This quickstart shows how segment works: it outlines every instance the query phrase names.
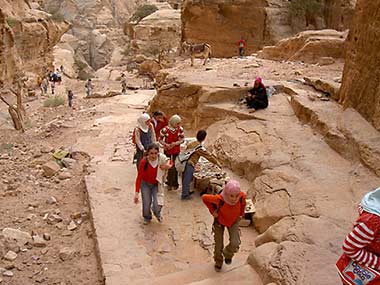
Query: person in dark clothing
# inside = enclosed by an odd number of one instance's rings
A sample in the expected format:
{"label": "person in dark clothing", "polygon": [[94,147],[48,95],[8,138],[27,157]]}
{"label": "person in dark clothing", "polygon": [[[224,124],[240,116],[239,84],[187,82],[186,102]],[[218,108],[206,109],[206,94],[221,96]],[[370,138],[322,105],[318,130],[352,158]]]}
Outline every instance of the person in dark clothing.
{"label": "person in dark clothing", "polygon": [[68,99],[68,104],[71,109],[73,107],[72,102],[73,102],[73,98],[74,94],[73,94],[72,90],[68,90],[68,95],[67,93]]}
{"label": "person in dark clothing", "polygon": [[250,93],[245,97],[246,101],[247,107],[251,109],[250,112],[254,112],[259,109],[264,109],[268,107],[268,100],[266,88],[262,82],[262,79],[259,77],[257,77],[254,84],[254,87],[247,91]]}

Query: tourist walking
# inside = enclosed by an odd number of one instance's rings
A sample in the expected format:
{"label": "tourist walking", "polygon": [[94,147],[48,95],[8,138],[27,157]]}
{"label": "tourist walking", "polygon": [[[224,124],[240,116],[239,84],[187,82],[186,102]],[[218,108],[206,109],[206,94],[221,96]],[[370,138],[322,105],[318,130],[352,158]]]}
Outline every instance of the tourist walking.
{"label": "tourist walking", "polygon": [[149,114],[145,113],[144,113],[138,118],[137,122],[137,126],[134,130],[134,142],[136,145],[136,155],[135,153],[136,165],[137,169],[139,168],[140,162],[143,157],[144,153],[149,145],[156,142],[156,138],[155,133],[153,126],[150,122],[150,118]]}
{"label": "tourist walking", "polygon": [[158,110],[153,113],[152,119],[151,121],[153,125],[155,130],[157,142],[159,139],[161,130],[165,127],[168,126],[168,120],[163,112],[159,110]]}
{"label": "tourist walking", "polygon": [[[226,183],[221,194],[215,195],[203,194],[202,199],[205,204],[214,218],[213,227],[214,239],[215,243],[214,248],[214,258],[215,264],[214,266],[216,271],[220,271],[223,264],[223,259],[226,264],[231,264],[233,256],[238,251],[241,242],[240,237],[239,222],[245,211],[246,199],[245,194],[241,191],[239,182],[235,180],[231,180]],[[227,228],[229,235],[229,244],[224,248],[224,229]]]}
{"label": "tourist walking", "polygon": [[67,97],[68,95],[68,106],[72,109],[73,107],[73,103],[72,105],[73,101],[73,97],[74,95],[72,91],[73,90],[68,90]]}
{"label": "tourist walking", "polygon": [[196,135],[197,141],[189,143],[187,146],[187,151],[194,150],[194,151],[191,155],[186,163],[185,169],[182,175],[182,190],[181,199],[186,200],[191,199],[190,185],[193,178],[195,167],[199,160],[201,156],[205,158],[212,163],[217,164],[221,169],[221,165],[217,158],[206,150],[203,145],[207,135],[207,132],[204,130],[199,130]]}
{"label": "tourist walking", "polygon": [[152,212],[159,222],[162,222],[161,208],[159,204],[158,197],[159,192],[158,188],[159,182],[158,176],[160,171],[165,171],[170,168],[169,160],[164,155],[159,153],[159,148],[158,144],[154,143],[149,145],[146,149],[146,155],[141,160],[139,165],[138,170],[137,176],[135,184],[135,191],[134,202],[138,204],[139,198],[139,193],[141,189],[142,205],[142,215],[144,219],[144,224],[150,224],[152,217]]}
{"label": "tourist walking", "polygon": [[92,88],[93,90],[93,85],[91,79],[88,79],[85,85],[86,91],[86,95],[87,97],[91,96]]}
{"label": "tourist walking", "polygon": [[239,56],[242,57],[243,57],[245,53],[245,49],[247,44],[243,37],[241,37],[239,41],[237,43],[238,48],[239,52]]}
{"label": "tourist walking", "polygon": [[127,90],[127,82],[126,77],[124,73],[122,73],[121,76],[121,85],[122,89],[121,92],[122,94],[126,94]]}
{"label": "tourist walking", "polygon": [[[184,131],[181,125],[180,127],[181,120],[180,115],[173,115],[169,120],[169,124],[161,130],[160,134],[160,138],[159,143],[163,146],[165,155],[167,156],[174,162],[176,158],[180,152],[180,144],[184,142]],[[178,189],[179,185],[178,180],[178,173],[175,167],[173,167],[168,171],[167,180],[168,190],[174,190]]]}
{"label": "tourist walking", "polygon": [[376,285],[380,284],[380,187],[364,195],[358,207],[359,217],[356,221],[351,232],[346,237],[343,243],[343,253],[336,265],[343,284],[348,285],[366,284],[367,285]]}
{"label": "tourist walking", "polygon": [[48,90],[48,80],[45,76],[42,80],[41,84],[42,90],[42,95],[46,95]]}
{"label": "tourist walking", "polygon": [[250,112],[254,112],[259,109],[263,109],[268,107],[268,99],[267,92],[266,88],[263,83],[261,77],[257,77],[254,83],[254,87],[249,90],[248,89],[248,94],[245,99],[246,99],[246,101],[247,107],[251,109]]}

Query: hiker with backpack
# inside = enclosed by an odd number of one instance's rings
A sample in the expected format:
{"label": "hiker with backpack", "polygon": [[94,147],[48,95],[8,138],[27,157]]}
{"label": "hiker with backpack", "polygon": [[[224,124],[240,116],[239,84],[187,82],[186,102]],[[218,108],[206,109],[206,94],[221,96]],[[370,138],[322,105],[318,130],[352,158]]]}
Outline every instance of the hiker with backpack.
{"label": "hiker with backpack", "polygon": [[144,220],[144,224],[146,225],[150,223],[152,218],[152,209],[154,215],[161,224],[162,221],[161,208],[158,195],[164,190],[158,186],[163,182],[162,180],[165,171],[171,167],[169,159],[163,154],[159,152],[159,144],[153,143],[146,147],[146,155],[142,158],[138,167],[138,172],[135,184],[135,191],[134,202],[138,204],[140,191],[141,189],[142,203],[142,213]]}
{"label": "hiker with backpack", "polygon": [[247,106],[250,110],[250,113],[255,111],[259,109],[264,109],[268,107],[268,100],[267,91],[265,86],[262,81],[262,77],[256,77],[254,84],[254,87],[248,90],[248,94],[245,98]]}
{"label": "hiker with backpack", "polygon": [[140,162],[144,155],[144,153],[149,145],[156,142],[156,138],[154,128],[152,124],[150,122],[150,118],[149,114],[145,113],[143,113],[137,120],[137,127],[134,129],[132,137],[132,141],[136,146],[136,152],[134,157],[136,160],[136,166],[138,170],[139,168]]}
{"label": "hiker with backpack", "polygon": [[[186,149],[189,153],[186,161],[184,161],[185,165],[184,170],[182,174],[182,189],[181,200],[187,200],[191,199],[190,185],[193,178],[194,170],[195,172],[195,167],[199,160],[201,156],[205,158],[212,163],[217,164],[221,169],[221,165],[215,156],[210,153],[204,148],[203,144],[208,133],[204,130],[199,130],[196,135],[197,141],[189,143]],[[178,160],[182,160],[180,154],[176,162],[177,171],[179,170],[177,166],[178,164]]]}
{"label": "hiker with backpack", "polygon": [[[180,146],[184,141],[184,131],[181,125],[181,119],[179,115],[173,115],[169,120],[169,125],[161,129],[159,142],[163,146],[165,155],[170,158],[170,160],[174,161],[180,152]],[[168,171],[167,180],[168,190],[177,190],[179,186],[178,179],[178,173],[175,167],[173,167]]]}
{"label": "hiker with backpack", "polygon": [[[231,264],[233,256],[238,251],[241,242],[240,237],[239,222],[245,211],[246,199],[245,193],[241,192],[239,182],[235,180],[231,180],[226,183],[221,194],[214,195],[208,194],[204,194],[202,197],[203,202],[207,207],[214,218],[213,227],[214,239],[215,243],[214,248],[214,253],[215,269],[218,273],[221,269],[223,264],[223,259],[226,264]],[[224,229],[227,228],[229,235],[229,244],[224,248]]]}

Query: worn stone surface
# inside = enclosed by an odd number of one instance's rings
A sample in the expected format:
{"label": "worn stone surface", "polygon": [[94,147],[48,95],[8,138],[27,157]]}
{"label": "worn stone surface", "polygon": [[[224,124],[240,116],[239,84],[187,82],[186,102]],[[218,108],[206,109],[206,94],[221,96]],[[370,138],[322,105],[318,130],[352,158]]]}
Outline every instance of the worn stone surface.
{"label": "worn stone surface", "polygon": [[327,94],[337,101],[339,100],[339,94],[340,84],[332,80],[327,80],[316,78],[314,78],[304,77],[305,83],[313,87],[317,90],[323,92]]}
{"label": "worn stone surface", "polygon": [[301,61],[309,63],[318,63],[321,65],[326,65],[334,63],[333,59],[344,59],[344,49],[346,36],[347,36],[345,32],[339,32],[335,30],[321,30],[319,31],[316,30],[312,31],[307,31],[301,32],[293,37],[281,40],[274,46],[266,46],[257,55],[262,58],[271,59],[280,61],[284,60],[291,61]]}
{"label": "worn stone surface", "polygon": [[379,34],[380,26],[380,20],[379,11],[380,3],[376,1],[367,1],[361,0],[357,2],[357,7],[353,21],[353,25],[348,37],[348,43],[346,57],[346,62],[343,77],[342,86],[340,91],[341,97],[341,102],[344,102],[345,107],[351,106],[357,110],[378,130],[380,130],[380,95],[379,70],[377,67],[380,61],[380,57],[378,49],[380,42]]}
{"label": "worn stone surface", "polygon": [[53,176],[60,170],[60,166],[54,161],[49,161],[42,165],[42,168],[44,172],[44,176],[48,177],[52,177]]}

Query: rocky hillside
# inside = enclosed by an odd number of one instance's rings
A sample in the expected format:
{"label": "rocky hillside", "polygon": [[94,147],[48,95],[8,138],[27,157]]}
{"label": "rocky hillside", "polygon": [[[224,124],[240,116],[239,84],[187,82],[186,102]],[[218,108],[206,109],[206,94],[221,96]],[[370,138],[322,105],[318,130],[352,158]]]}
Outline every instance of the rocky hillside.
{"label": "rocky hillside", "polygon": [[126,20],[131,16],[139,2],[145,2],[137,0],[124,1],[120,0],[87,0],[83,1],[77,0],[65,0],[61,1],[53,0],[43,0],[40,8],[50,13],[55,17],[66,20],[72,23],[72,27],[68,33],[77,39],[73,48],[76,55],[76,62],[80,62],[83,69],[87,64],[96,70],[111,62],[113,56],[116,56],[117,53],[121,53],[127,42],[127,38],[123,33],[122,27]]}
{"label": "rocky hillside", "polygon": [[27,75],[29,79],[30,84],[36,84],[36,74],[41,74],[52,66],[52,49],[59,41],[61,37],[69,28],[69,24],[65,22],[56,22],[47,13],[37,10],[31,8],[27,1],[19,0],[0,0],[0,87],[8,86],[14,84],[20,76]]}
{"label": "rocky hillside", "polygon": [[237,54],[236,43],[242,35],[247,41],[247,50],[248,54],[258,50],[267,45],[272,45],[281,39],[289,37],[301,31],[312,29],[324,29],[329,28],[343,30],[348,28],[356,1],[331,0],[319,1],[310,0],[306,1],[294,0],[295,1],[281,0],[250,0],[228,1],[213,0],[207,1],[187,0],[183,3],[182,14],[182,37],[186,40],[196,42],[206,41],[212,45],[214,57],[229,57]]}
{"label": "rocky hillside", "polygon": [[380,54],[378,48],[380,44],[380,40],[379,36],[380,30],[380,3],[377,1],[372,1],[358,0],[357,7],[353,27],[350,31],[348,38],[348,50],[346,56],[346,64],[344,70],[343,81],[341,89],[341,97],[344,102],[346,107],[351,106],[356,109],[380,131],[380,85],[379,81],[380,71],[378,66],[380,62]]}

